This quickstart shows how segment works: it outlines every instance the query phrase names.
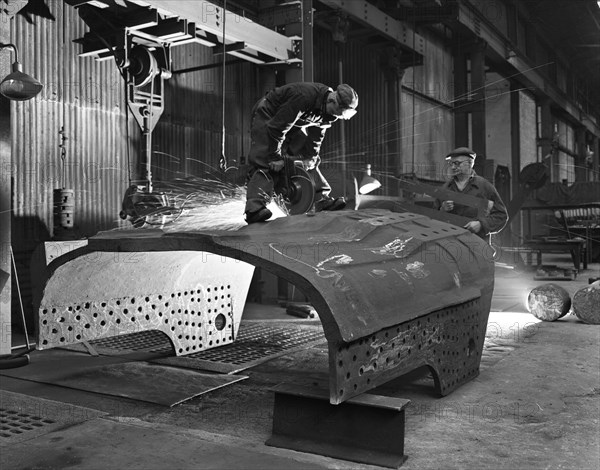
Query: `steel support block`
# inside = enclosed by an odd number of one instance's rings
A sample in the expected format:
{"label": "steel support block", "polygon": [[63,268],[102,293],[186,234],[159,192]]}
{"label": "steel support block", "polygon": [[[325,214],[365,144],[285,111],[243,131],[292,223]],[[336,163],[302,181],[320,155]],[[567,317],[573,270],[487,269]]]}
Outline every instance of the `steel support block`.
{"label": "steel support block", "polygon": [[405,399],[367,394],[360,395],[336,406],[329,403],[327,392],[319,389],[301,388],[287,384],[282,384],[274,389],[275,394],[272,435],[265,445],[321,455],[368,464],[393,468],[399,468],[407,458],[404,454],[405,416],[405,407],[411,402]]}

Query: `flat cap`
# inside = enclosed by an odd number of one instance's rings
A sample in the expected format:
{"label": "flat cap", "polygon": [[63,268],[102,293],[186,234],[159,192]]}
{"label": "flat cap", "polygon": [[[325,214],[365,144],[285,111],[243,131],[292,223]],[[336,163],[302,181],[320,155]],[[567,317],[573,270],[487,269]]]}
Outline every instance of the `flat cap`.
{"label": "flat cap", "polygon": [[446,155],[445,159],[448,160],[454,157],[461,156],[466,156],[472,159],[476,159],[476,153],[474,152],[470,149],[466,147],[460,147],[451,151],[450,153]]}
{"label": "flat cap", "polygon": [[336,90],[338,99],[340,105],[344,108],[348,108],[355,109],[358,104],[358,96],[353,88],[346,84],[339,84]]}

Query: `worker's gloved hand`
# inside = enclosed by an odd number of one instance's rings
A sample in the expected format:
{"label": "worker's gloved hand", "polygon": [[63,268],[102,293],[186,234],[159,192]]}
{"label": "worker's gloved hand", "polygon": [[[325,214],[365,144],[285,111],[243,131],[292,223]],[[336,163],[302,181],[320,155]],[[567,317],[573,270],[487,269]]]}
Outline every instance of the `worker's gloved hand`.
{"label": "worker's gloved hand", "polygon": [[276,160],[269,162],[269,168],[271,171],[276,173],[281,171],[284,167],[285,166],[285,162],[282,158],[281,160]]}
{"label": "worker's gloved hand", "polygon": [[482,225],[480,221],[476,220],[475,221],[471,221],[467,223],[464,227],[465,228],[473,233],[477,234],[481,231],[482,227]]}
{"label": "worker's gloved hand", "polygon": [[309,170],[313,170],[317,167],[320,162],[320,157],[318,156],[313,156],[315,157],[307,158],[302,158],[302,160],[303,168],[308,171]]}

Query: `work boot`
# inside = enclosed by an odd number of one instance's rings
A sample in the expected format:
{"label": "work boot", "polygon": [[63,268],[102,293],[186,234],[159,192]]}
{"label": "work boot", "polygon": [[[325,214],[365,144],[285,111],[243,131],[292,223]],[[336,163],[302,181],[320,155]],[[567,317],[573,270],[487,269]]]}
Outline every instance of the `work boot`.
{"label": "work boot", "polygon": [[315,212],[326,211],[334,211],[344,209],[346,205],[345,197],[340,197],[338,198],[325,198],[320,200],[315,203]]}
{"label": "work boot", "polygon": [[263,207],[257,211],[251,212],[246,213],[246,220],[247,224],[250,224],[267,221],[272,215],[271,211],[265,207]]}

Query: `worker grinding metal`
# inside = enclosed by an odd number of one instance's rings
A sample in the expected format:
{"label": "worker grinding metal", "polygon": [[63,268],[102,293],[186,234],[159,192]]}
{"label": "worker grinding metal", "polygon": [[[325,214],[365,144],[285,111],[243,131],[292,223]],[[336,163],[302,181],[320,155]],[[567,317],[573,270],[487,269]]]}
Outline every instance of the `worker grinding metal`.
{"label": "worker grinding metal", "polygon": [[473,169],[476,155],[471,149],[464,147],[458,147],[445,157],[450,166],[452,178],[443,185],[443,189],[454,191],[473,196],[484,198],[490,201],[484,216],[478,217],[478,208],[455,204],[453,200],[436,201],[437,206],[440,210],[473,219],[463,227],[483,238],[502,230],[508,221],[508,214],[505,206],[494,186],[484,178],[477,175]]}
{"label": "worker grinding metal", "polygon": [[308,82],[297,82],[273,89],[255,104],[252,111],[251,134],[251,146],[249,154],[250,169],[248,173],[247,198],[245,210],[247,224],[266,221],[273,214],[266,206],[273,194],[275,179],[282,175],[285,164],[284,156],[288,155],[302,161],[315,186],[315,211],[344,209],[346,203],[343,197],[333,198],[329,196],[331,188],[319,169],[320,160],[319,151],[326,132],[333,122],[339,119],[349,119],[355,114],[358,103],[358,95],[348,84],[340,84],[335,91],[324,84]]}

